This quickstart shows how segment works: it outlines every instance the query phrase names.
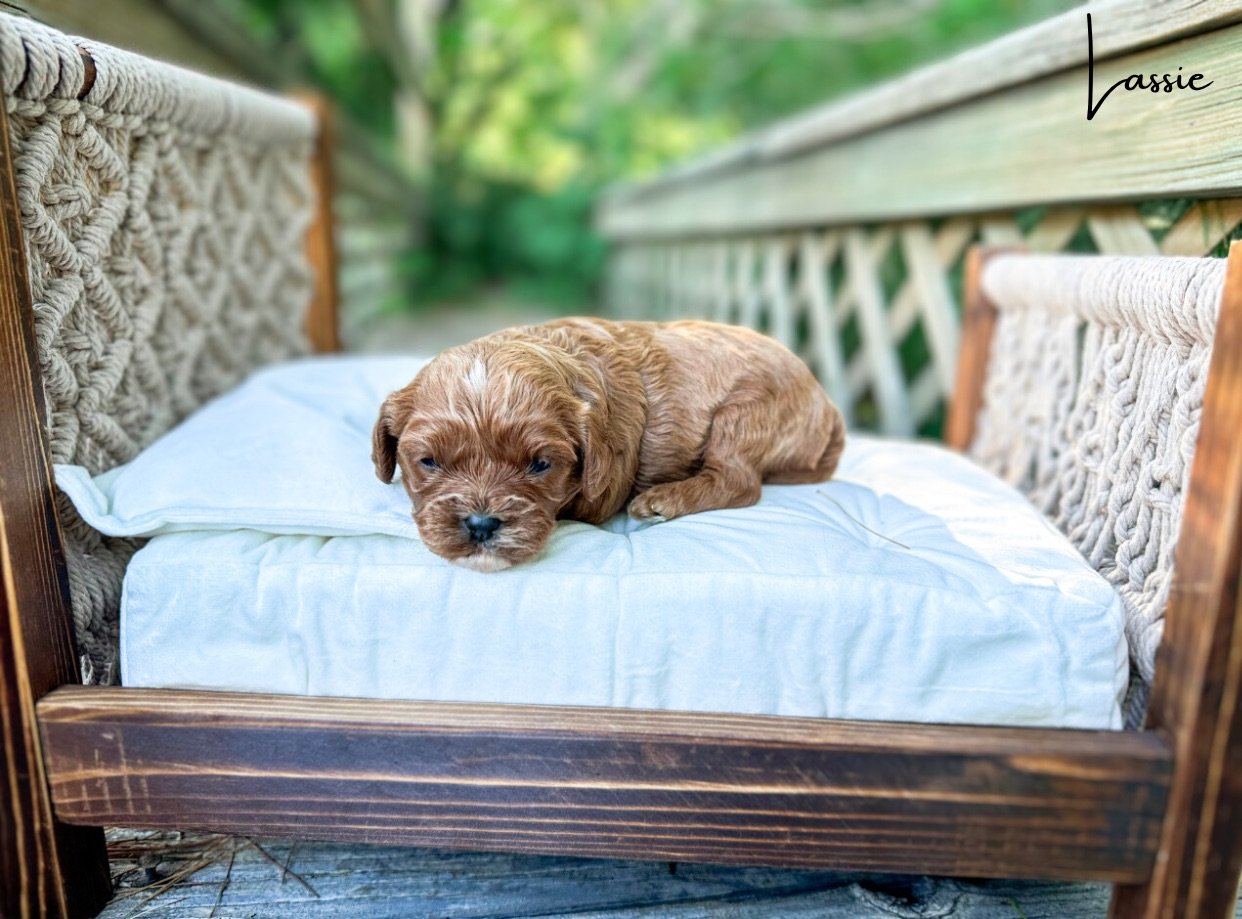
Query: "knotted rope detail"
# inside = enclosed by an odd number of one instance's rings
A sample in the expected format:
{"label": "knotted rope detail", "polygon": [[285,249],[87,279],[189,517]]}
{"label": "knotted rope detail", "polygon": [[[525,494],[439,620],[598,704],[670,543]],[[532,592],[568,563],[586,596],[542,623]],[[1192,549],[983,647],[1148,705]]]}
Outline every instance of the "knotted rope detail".
{"label": "knotted rope detail", "polygon": [[[206,401],[234,385],[255,367],[308,350],[302,327],[313,284],[303,245],[313,206],[309,164],[315,126],[310,112],[287,101],[89,41],[73,39],[26,19],[0,14],[0,63],[32,289],[37,350],[45,389],[52,461],[84,465],[95,474],[121,464]],[[68,565],[75,626],[86,682],[115,682],[117,674],[117,614],[124,567],[139,541],[104,538],[84,524],[61,495],[58,504]],[[80,47],[95,61],[95,80],[81,100],[85,72]]]}
{"label": "knotted rope detail", "polygon": [[1126,713],[1129,724],[1139,720],[1153,673],[1171,581],[1172,565],[1199,425],[1225,264],[1217,259],[1048,256],[997,256],[986,265],[981,288],[999,312],[976,437],[970,450],[975,459],[1026,493],[1123,597],[1127,615],[1126,630],[1135,674]]}

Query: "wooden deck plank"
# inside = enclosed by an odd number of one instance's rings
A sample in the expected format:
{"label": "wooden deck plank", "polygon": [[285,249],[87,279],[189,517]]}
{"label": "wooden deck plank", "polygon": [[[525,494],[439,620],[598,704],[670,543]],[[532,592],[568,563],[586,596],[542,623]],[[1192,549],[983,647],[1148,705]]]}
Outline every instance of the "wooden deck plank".
{"label": "wooden deck plank", "polygon": [[[293,871],[282,880],[281,870],[245,840],[236,840],[231,871],[226,848],[214,863],[155,897],[143,886],[150,877],[134,852],[113,862],[118,894],[99,919],[186,919],[198,916],[250,916],[289,919],[398,919],[428,915],[450,919],[493,919],[536,916],[568,916],[610,919],[657,916],[679,919],[782,919],[796,916],[829,919],[891,919],[895,917],[940,917],[946,919],[1097,919],[1105,914],[1110,889],[1105,884],[999,881],[967,882],[936,878],[866,876],[817,871],[740,868],[659,862],[462,853],[439,850],[263,840],[259,843],[272,858]],[[157,862],[142,862],[165,877],[190,860],[198,849],[192,839],[181,855],[165,853]],[[135,831],[113,831],[112,838],[136,839]]]}
{"label": "wooden deck plank", "polygon": [[[457,854],[435,850],[305,845],[293,849],[290,867],[307,886],[290,876],[281,884],[279,868],[241,840],[230,871],[227,856],[138,909],[148,895],[144,890],[127,894],[125,873],[118,876],[120,896],[102,918],[206,916],[214,905],[218,915],[277,915],[291,917],[480,917],[561,915],[622,916],[654,913],[663,916],[797,916],[856,917],[893,915],[884,908],[907,898],[926,909],[961,901],[963,886],[949,880],[865,879],[826,872],[720,868],[709,866],[546,857]],[[1108,895],[1105,885],[1050,885],[1038,886],[1066,893],[1099,909]],[[260,844],[277,861],[283,864],[294,844],[284,841],[265,841]],[[971,899],[996,903],[985,886]],[[178,861],[169,858],[157,870],[173,871]],[[128,878],[142,878],[143,871],[133,868]]]}

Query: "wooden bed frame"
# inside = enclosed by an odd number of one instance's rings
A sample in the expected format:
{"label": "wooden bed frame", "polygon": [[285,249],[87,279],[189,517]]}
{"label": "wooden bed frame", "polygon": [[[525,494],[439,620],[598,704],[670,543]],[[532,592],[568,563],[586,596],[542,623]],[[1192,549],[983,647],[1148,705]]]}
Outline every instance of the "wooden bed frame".
{"label": "wooden bed frame", "polygon": [[[527,852],[986,877],[1089,879],[1116,882],[1113,917],[1231,916],[1242,859],[1242,836],[1233,817],[1242,807],[1242,596],[1242,248],[1232,249],[1157,677],[1145,731],[1111,732],[860,722],[649,711],[357,700],[80,686],[47,450],[41,382],[34,350],[30,294],[7,128],[0,117],[0,557],[4,602],[0,639],[0,711],[5,755],[0,809],[0,913],[18,916],[87,916],[99,911],[109,896],[104,824]],[[963,344],[947,440],[960,449],[971,439],[995,316],[977,283],[986,252],[975,250],[968,259]],[[324,206],[310,241],[321,284],[309,323],[321,351],[336,347],[330,215]],[[316,175],[326,184],[326,146],[320,143]]]}

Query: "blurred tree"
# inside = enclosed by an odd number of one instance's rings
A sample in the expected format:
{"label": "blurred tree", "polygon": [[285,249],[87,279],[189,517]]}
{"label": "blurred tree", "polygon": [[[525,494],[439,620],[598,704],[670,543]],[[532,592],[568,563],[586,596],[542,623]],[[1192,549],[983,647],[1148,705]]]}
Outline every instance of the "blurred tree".
{"label": "blurred tree", "polygon": [[405,257],[413,300],[466,296],[479,285],[503,283],[514,294],[575,307],[590,298],[602,260],[602,245],[590,230],[591,203],[604,184],[653,171],[753,127],[1066,9],[1074,0],[537,0],[219,0],[235,8],[277,53],[302,53],[342,106],[389,141],[428,189],[422,247]]}

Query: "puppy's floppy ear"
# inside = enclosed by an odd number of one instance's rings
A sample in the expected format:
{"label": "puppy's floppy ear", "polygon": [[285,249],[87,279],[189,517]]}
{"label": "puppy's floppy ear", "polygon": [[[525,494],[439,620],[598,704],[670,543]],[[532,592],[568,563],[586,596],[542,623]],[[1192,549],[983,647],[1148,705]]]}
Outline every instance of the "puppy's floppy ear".
{"label": "puppy's floppy ear", "polygon": [[615,455],[609,435],[609,407],[603,383],[597,372],[583,367],[576,376],[574,387],[575,394],[581,401],[579,424],[579,449],[581,461],[581,495],[584,500],[593,503],[599,501],[612,485],[615,478]]}
{"label": "puppy's floppy ear", "polygon": [[408,400],[403,390],[390,394],[384,402],[373,430],[371,456],[377,477],[384,483],[392,483],[396,468],[396,454],[398,438],[409,416],[409,407]]}
{"label": "puppy's floppy ear", "polygon": [[581,403],[578,425],[581,466],[578,504],[575,509],[579,519],[599,524],[618,511],[631,491],[638,464],[640,446],[646,420],[646,400],[640,376],[635,367],[622,360],[608,360],[606,355],[600,363],[590,359],[577,361],[574,377],[574,391]]}
{"label": "puppy's floppy ear", "polygon": [[601,499],[610,486],[614,475],[613,467],[615,457],[608,440],[607,409],[602,401],[583,400],[582,417],[580,422],[581,494],[586,501],[593,503]]}

